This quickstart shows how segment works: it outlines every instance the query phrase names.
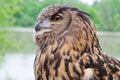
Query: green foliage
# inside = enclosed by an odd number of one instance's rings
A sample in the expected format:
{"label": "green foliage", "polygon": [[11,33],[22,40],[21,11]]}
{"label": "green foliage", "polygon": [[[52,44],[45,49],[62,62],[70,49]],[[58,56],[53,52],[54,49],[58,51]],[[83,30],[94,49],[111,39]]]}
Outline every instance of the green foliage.
{"label": "green foliage", "polygon": [[0,63],[1,63],[6,52],[7,54],[8,50],[13,49],[15,50],[16,49],[19,47],[18,41],[17,41],[13,38],[14,34],[11,34],[13,33],[5,29],[0,29]]}
{"label": "green foliage", "polygon": [[3,26],[9,26],[7,25],[12,26],[14,23],[15,25],[15,20],[16,20],[14,16],[16,13],[20,11],[20,7],[18,6],[19,4],[17,3],[20,3],[20,0],[15,0],[17,1],[11,0],[1,0],[0,3],[0,25]]}
{"label": "green foliage", "polygon": [[120,4],[119,6],[120,0],[100,0],[102,1],[95,0],[94,5],[90,6],[86,4],[81,3],[79,0],[33,0],[15,0],[17,1],[11,0],[0,0],[0,26],[21,26],[26,27],[33,26],[36,20],[38,14],[41,9],[49,5],[54,4],[66,4],[74,6],[81,9],[82,10],[87,12],[92,15],[91,21],[92,20],[96,26],[98,30],[102,30],[115,31],[120,31],[120,23],[119,25],[120,18],[120,14],[119,16],[120,10]]}
{"label": "green foliage", "polygon": [[120,4],[120,0],[101,0],[101,2],[96,2],[92,7],[96,10],[97,14],[98,19],[99,17],[99,25],[96,27],[100,30],[115,31],[120,31],[120,22],[119,24],[120,18],[120,10],[119,6],[120,8],[119,2]]}

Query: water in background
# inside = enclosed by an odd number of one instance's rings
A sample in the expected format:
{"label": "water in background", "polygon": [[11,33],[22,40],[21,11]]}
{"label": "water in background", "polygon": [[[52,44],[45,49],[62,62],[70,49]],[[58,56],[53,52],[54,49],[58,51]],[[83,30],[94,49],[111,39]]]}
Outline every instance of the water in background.
{"label": "water in background", "polygon": [[34,74],[33,67],[34,55],[32,54],[8,54],[5,56],[5,60],[3,64],[1,65],[0,70],[0,80],[34,80]]}

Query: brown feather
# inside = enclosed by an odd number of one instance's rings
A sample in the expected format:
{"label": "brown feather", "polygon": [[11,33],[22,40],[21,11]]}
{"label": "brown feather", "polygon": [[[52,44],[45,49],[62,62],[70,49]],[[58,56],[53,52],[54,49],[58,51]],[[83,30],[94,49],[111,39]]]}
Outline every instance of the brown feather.
{"label": "brown feather", "polygon": [[84,12],[70,6],[62,5],[55,5],[46,8],[42,10],[39,16],[38,20],[41,19],[41,20],[47,17],[51,16],[56,13],[60,13],[64,15],[65,19],[67,16],[66,23],[64,22],[59,25],[58,24],[56,25],[60,27],[56,27],[52,25],[53,31],[51,32],[46,32],[42,34],[42,35],[37,32],[36,31],[35,37],[37,48],[36,52],[36,56],[34,64],[35,79],[38,80],[120,80],[120,61],[116,59],[106,55],[104,51],[101,49],[98,38],[97,37],[94,25],[93,24],[88,18],[87,16],[88,14]]}

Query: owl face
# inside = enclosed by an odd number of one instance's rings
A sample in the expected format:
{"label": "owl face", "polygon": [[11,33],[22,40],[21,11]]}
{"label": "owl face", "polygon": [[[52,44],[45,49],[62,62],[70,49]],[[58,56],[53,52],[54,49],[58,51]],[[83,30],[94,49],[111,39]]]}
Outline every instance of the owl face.
{"label": "owl face", "polygon": [[50,33],[59,34],[65,31],[68,26],[70,19],[71,16],[68,12],[70,11],[66,11],[63,9],[68,9],[63,5],[52,5],[54,6],[50,6],[48,7],[43,9],[40,13],[38,17],[37,23],[35,24],[35,28],[36,32],[41,32],[42,34],[46,33]]}
{"label": "owl face", "polygon": [[[85,20],[85,15],[89,15],[86,13],[81,11],[76,8],[66,5],[51,5],[53,6],[49,6],[43,9],[38,16],[37,23],[35,25],[35,29],[37,34],[38,32],[42,34],[47,33],[51,33],[57,35],[62,34],[60,33],[71,32],[76,29],[74,28],[77,27],[77,25],[79,26],[78,22],[79,23],[80,23],[80,19],[79,19],[81,15],[81,19],[83,17]],[[76,27],[73,27],[74,26]],[[81,27],[82,29],[82,26]]]}

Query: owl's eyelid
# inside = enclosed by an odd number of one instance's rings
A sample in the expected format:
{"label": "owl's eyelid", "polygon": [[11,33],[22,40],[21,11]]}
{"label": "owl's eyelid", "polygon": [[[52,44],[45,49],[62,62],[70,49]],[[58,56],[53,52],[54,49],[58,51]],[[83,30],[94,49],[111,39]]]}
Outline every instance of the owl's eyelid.
{"label": "owl's eyelid", "polygon": [[60,13],[56,13],[52,15],[50,19],[54,16],[57,15],[61,16],[63,19],[63,15]]}
{"label": "owl's eyelid", "polygon": [[59,15],[62,17],[64,16],[60,13],[56,14]]}

